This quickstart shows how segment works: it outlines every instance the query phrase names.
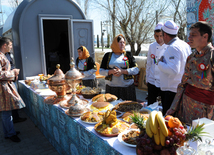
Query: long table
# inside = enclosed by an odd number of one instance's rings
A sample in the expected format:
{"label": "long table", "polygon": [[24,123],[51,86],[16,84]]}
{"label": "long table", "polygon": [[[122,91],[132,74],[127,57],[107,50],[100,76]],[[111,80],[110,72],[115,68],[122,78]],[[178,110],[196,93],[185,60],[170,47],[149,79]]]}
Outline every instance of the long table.
{"label": "long table", "polygon": [[18,83],[19,92],[26,105],[25,112],[46,137],[59,153],[64,155],[68,154],[77,155],[87,154],[100,155],[118,155],[120,154],[135,155],[136,149],[126,146],[122,144],[118,141],[117,137],[104,137],[97,134],[94,129],[94,125],[90,125],[83,122],[77,117],[71,117],[65,114],[65,110],[58,105],[57,104],[53,105],[48,104],[44,103],[44,97],[38,94],[21,80]]}

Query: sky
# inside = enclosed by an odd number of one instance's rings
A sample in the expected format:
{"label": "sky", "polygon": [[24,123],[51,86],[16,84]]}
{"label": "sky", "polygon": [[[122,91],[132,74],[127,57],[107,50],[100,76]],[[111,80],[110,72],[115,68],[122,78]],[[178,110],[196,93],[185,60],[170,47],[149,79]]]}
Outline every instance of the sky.
{"label": "sky", "polygon": [[[94,29],[94,31],[95,39],[98,34],[100,38],[101,32],[101,22],[103,19],[103,17],[99,10],[95,9],[92,11],[89,10],[89,15],[88,19],[94,20],[93,21]],[[11,0],[1,0],[1,6],[2,10],[4,17],[3,15],[4,22],[6,21],[7,17],[8,16],[9,16],[12,11],[11,6],[9,2]],[[19,3],[23,2],[21,1],[23,0],[18,0]],[[106,32],[104,36],[106,39],[107,34],[106,36]],[[108,27],[104,27],[105,30]],[[2,19],[2,15],[0,18],[1,19]]]}

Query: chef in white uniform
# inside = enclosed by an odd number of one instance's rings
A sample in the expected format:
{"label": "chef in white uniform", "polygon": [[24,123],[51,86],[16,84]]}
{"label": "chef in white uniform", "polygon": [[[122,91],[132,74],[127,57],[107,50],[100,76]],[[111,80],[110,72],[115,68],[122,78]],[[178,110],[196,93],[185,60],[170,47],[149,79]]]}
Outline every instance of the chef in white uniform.
{"label": "chef in white uniform", "polygon": [[176,94],[178,85],[181,81],[183,75],[187,57],[191,54],[191,49],[189,45],[185,42],[176,37],[177,34],[179,29],[178,27],[173,21],[169,20],[164,24],[162,28],[164,43],[168,45],[168,46],[162,57],[158,60],[157,65],[161,72],[160,75],[160,87],[163,92],[164,96],[162,99],[163,113],[164,116],[166,112],[169,109]]}
{"label": "chef in white uniform", "polygon": [[156,64],[158,59],[162,57],[168,45],[164,44],[164,42],[161,27],[162,29],[163,23],[161,22],[159,22],[156,26],[154,30],[154,37],[156,41],[149,46],[149,49],[147,57],[146,74],[146,81],[148,89],[148,105],[153,103],[156,102],[158,96],[161,95],[162,97],[162,94],[160,88],[160,71],[157,65]]}

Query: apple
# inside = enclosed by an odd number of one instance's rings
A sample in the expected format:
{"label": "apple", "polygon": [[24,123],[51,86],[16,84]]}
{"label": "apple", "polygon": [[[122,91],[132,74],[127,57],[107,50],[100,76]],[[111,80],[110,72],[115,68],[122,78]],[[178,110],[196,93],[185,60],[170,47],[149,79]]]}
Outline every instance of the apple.
{"label": "apple", "polygon": [[165,123],[167,127],[168,128],[169,128],[168,123],[168,121],[174,116],[168,115],[165,117]]}

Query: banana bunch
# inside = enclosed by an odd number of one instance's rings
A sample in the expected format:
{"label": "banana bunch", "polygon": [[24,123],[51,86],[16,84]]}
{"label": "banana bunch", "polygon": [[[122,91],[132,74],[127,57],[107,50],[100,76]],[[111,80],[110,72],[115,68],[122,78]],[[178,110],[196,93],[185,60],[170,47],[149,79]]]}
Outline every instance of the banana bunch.
{"label": "banana bunch", "polygon": [[162,112],[158,111],[159,112],[155,111],[152,111],[150,114],[148,120],[147,118],[146,127],[146,131],[147,135],[151,138],[154,136],[155,143],[158,145],[161,144],[163,146],[165,146],[165,140],[168,135],[168,130],[166,126],[165,121],[163,117]]}

